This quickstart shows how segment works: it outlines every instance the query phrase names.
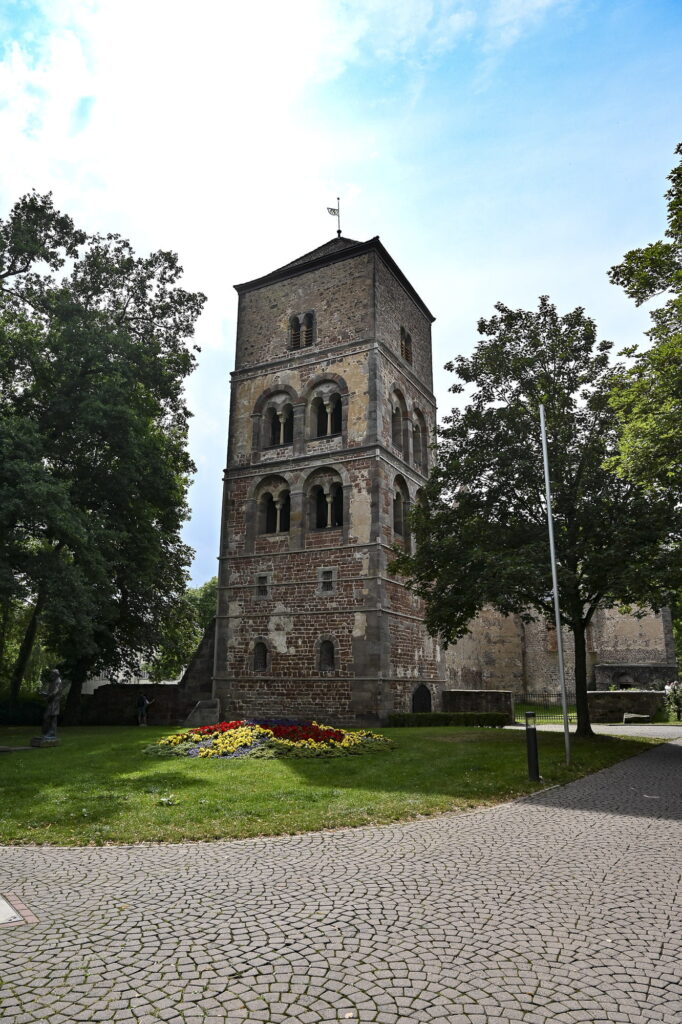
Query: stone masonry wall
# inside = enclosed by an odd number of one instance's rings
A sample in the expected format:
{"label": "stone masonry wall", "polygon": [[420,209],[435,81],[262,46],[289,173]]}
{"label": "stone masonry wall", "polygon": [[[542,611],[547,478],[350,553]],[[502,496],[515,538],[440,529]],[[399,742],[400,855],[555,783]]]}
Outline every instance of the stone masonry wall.
{"label": "stone masonry wall", "polygon": [[488,690],[444,690],[442,696],[442,708],[444,712],[496,712],[506,714],[510,725],[514,722],[513,699],[512,691]]}
{"label": "stone masonry wall", "polygon": [[[444,653],[451,684],[459,688],[511,688],[514,693],[548,691],[559,692],[558,659],[555,632],[541,619],[524,625],[516,616],[505,617],[490,609],[485,609],[470,625],[470,633]],[[649,612],[642,618],[622,614],[615,608],[597,611],[586,635],[588,683],[594,685],[597,663],[614,662],[622,672],[629,666],[657,664],[662,671],[668,672],[671,642],[670,615]],[[562,635],[564,648],[566,679],[569,688],[574,687],[573,642],[571,632],[564,628]]]}
{"label": "stone masonry wall", "polygon": [[664,696],[661,692],[630,690],[628,691],[593,691],[588,694],[588,700],[590,719],[593,723],[622,722],[624,713],[630,713],[653,716],[663,707]]}

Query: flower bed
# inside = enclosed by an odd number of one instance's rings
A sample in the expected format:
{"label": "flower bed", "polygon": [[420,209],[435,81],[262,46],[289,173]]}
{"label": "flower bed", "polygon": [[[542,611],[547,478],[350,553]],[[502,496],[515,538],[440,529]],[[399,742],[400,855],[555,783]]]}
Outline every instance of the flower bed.
{"label": "flower bed", "polygon": [[198,727],[166,736],[145,749],[145,753],[161,756],[180,756],[210,758],[265,757],[299,757],[340,756],[365,753],[372,750],[389,749],[391,742],[381,735],[364,730],[350,731],[322,725],[315,722],[297,723],[269,721],[237,720]]}

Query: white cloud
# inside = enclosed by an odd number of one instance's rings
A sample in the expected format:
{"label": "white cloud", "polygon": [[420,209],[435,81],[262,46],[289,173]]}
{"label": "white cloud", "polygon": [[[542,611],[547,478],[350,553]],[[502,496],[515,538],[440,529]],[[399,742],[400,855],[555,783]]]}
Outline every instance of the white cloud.
{"label": "white cloud", "polygon": [[491,0],[486,18],[487,47],[492,48],[506,48],[514,44],[523,34],[537,26],[545,14],[553,10],[566,10],[574,6],[577,0]]}
{"label": "white cloud", "polygon": [[[224,457],[229,360],[232,353],[236,299],[231,284],[263,274],[332,236],[335,225],[325,210],[341,192],[345,233],[362,238],[380,232],[382,220],[400,237],[400,217],[418,233],[421,215],[404,143],[417,126],[408,116],[430,65],[455,60],[459,49],[470,37],[481,60],[487,47],[510,46],[559,0],[303,0],[232,4],[197,0],[191,5],[170,0],[40,0],[43,23],[32,21],[30,36],[17,36],[0,61],[0,137],[5,155],[0,200],[2,210],[29,188],[54,191],[56,204],[87,230],[120,231],[141,254],[156,247],[178,250],[186,271],[185,287],[201,289],[210,297],[196,337],[205,352],[188,388],[189,404],[196,412],[190,441],[201,470],[192,494],[197,530],[218,513],[215,496]],[[377,97],[367,89],[367,116],[329,119],[317,97],[347,70],[359,65],[375,80],[384,72],[396,76],[401,101],[387,118],[376,112]],[[368,182],[378,165],[375,191]],[[216,544],[208,542],[211,561]]]}

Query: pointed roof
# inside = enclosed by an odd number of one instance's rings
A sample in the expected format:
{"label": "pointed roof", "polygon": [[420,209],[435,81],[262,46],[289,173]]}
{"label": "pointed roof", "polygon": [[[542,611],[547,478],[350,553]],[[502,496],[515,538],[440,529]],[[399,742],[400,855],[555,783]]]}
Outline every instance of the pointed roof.
{"label": "pointed roof", "polygon": [[[360,242],[343,237],[337,237],[283,266],[278,270],[285,270],[292,267],[317,260],[319,258],[338,253],[350,247],[362,244]],[[278,273],[277,270],[272,273]]]}
{"label": "pointed roof", "polygon": [[343,237],[336,237],[313,250],[262,277],[234,286],[240,295],[246,292],[338,262],[372,251],[376,252],[432,323],[435,319],[419,295],[380,241],[377,235],[365,242],[361,242]]}

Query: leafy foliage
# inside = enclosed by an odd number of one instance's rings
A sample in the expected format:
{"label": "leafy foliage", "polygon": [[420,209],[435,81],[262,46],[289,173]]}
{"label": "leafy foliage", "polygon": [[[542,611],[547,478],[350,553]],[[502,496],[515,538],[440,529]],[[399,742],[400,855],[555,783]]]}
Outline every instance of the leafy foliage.
{"label": "leafy foliage", "polygon": [[[615,381],[613,402],[622,426],[620,446],[613,463],[621,473],[649,487],[672,488],[678,502],[682,488],[682,159],[668,177],[671,185],[666,194],[668,209],[666,239],[627,252],[622,263],[612,268],[609,275],[612,282],[621,286],[637,305],[661,295],[669,295],[668,301],[651,312],[652,327],[648,334],[653,344],[649,350],[638,354],[634,366]],[[682,143],[676,147],[676,153],[682,158]]]}
{"label": "leafy foliage", "polygon": [[210,627],[215,615],[217,595],[217,577],[213,577],[198,588],[189,588],[178,602],[167,619],[163,633],[150,666],[150,677],[157,681],[176,678],[187,665],[198,647],[206,630]]}
{"label": "leafy foliage", "polygon": [[538,413],[540,403],[546,407],[562,619],[574,635],[578,732],[590,733],[586,691],[585,631],[596,610],[619,603],[660,605],[679,580],[680,566],[674,550],[682,524],[669,503],[606,470],[604,461],[619,449],[618,421],[608,401],[613,372],[609,365],[610,342],[597,342],[595,323],[579,308],[562,317],[544,296],[536,312],[512,310],[500,303],[492,319],[479,321],[480,340],[471,358],[460,357],[447,366],[460,380],[450,389],[457,394],[468,384],[472,395],[464,409],[454,409],[441,428],[437,461],[422,499],[411,515],[416,543],[415,553],[400,552],[393,565],[425,601],[428,630],[447,644],[465,635],[470,622],[486,604],[505,614],[519,613],[526,621],[538,613],[551,623],[553,614],[542,457]]}
{"label": "leafy foliage", "polygon": [[[80,682],[93,671],[136,667],[140,656],[153,651],[186,586],[186,574],[191,552],[180,540],[180,529],[187,516],[186,490],[193,467],[186,445],[189,413],[184,403],[183,383],[196,361],[186,344],[205,300],[201,294],[185,292],[178,284],[182,270],[174,253],[162,252],[138,258],[128,242],[116,235],[87,235],[54,208],[51,197],[32,194],[21,198],[0,230],[0,607],[16,601],[33,609],[12,672],[12,690],[17,694],[38,632],[58,657],[77,699]],[[67,266],[67,273],[58,279],[53,272]]]}

